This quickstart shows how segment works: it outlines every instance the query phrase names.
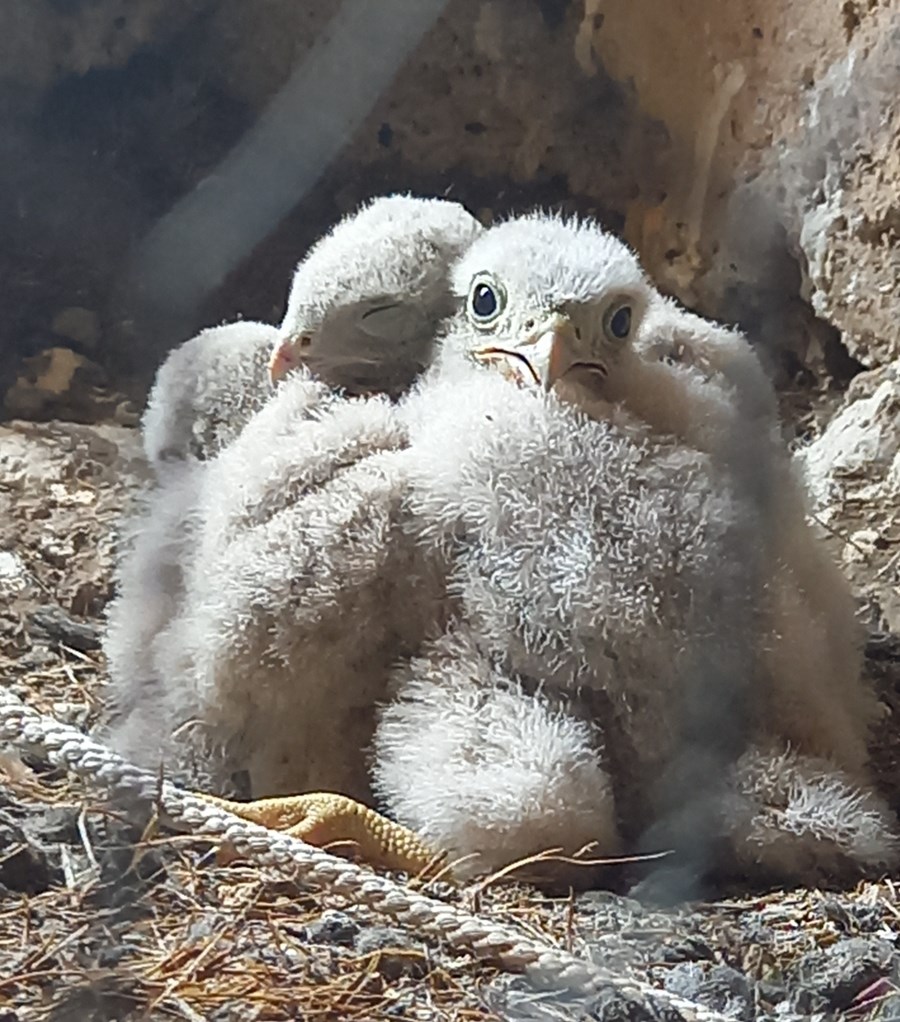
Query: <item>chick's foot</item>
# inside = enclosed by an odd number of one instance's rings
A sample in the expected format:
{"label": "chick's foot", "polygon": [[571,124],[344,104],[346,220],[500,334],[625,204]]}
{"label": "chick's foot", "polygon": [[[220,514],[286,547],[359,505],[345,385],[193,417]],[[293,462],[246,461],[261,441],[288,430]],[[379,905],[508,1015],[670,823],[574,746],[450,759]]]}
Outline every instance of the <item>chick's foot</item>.
{"label": "chick's foot", "polygon": [[[331,847],[338,854],[350,854],[374,866],[416,874],[431,872],[440,867],[443,858],[413,831],[344,795],[327,792],[316,792],[297,795],[273,797],[247,802],[234,801],[202,793],[196,793],[199,798],[250,822],[278,831],[287,833],[317,847]],[[221,865],[236,857],[232,849],[223,848],[218,857]]]}

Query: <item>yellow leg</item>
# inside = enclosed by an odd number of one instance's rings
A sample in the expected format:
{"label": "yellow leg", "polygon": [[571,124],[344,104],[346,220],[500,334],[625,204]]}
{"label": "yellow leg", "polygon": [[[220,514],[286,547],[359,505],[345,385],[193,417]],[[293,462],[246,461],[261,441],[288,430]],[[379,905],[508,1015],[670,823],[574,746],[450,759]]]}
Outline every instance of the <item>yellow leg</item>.
{"label": "yellow leg", "polygon": [[358,856],[373,865],[418,874],[442,865],[442,857],[422,841],[415,832],[344,795],[324,792],[317,792],[299,795],[269,798],[248,802],[237,802],[197,792],[199,798],[251,822],[298,837],[310,844],[324,846],[334,843],[351,843]]}

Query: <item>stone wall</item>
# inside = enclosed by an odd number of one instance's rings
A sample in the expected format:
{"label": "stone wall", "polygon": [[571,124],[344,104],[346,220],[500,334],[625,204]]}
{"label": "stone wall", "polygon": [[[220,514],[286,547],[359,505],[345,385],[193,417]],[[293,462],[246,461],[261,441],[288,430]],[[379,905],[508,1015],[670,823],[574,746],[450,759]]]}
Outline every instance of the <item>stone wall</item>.
{"label": "stone wall", "polygon": [[[241,258],[204,278],[229,219],[192,231],[191,266],[179,267],[173,250],[169,285],[145,286],[140,303],[127,268],[168,213],[172,217],[262,119],[315,48],[346,29],[331,21],[334,0],[138,0],[32,0],[0,6],[0,95],[6,126],[0,137],[0,183],[11,202],[0,204],[0,271],[6,284],[0,326],[5,352],[0,374],[7,412],[39,417],[59,412],[59,374],[46,366],[72,366],[71,350],[80,361],[69,377],[124,386],[139,403],[145,381],[167,348],[206,323],[240,316],[278,320],[291,268],[317,233],[370,194],[407,189],[458,197],[485,218],[540,203],[593,213],[633,244],[660,286],[706,314],[740,322],[765,354],[780,385],[843,386],[857,371],[885,366],[900,357],[897,308],[900,271],[900,13],[899,0],[745,0],[741,5],[699,0],[451,0],[310,187],[301,187],[271,229],[241,238]],[[188,271],[197,277],[196,294],[174,314],[170,281]],[[303,158],[305,112],[300,105],[295,138],[285,131],[285,163]],[[68,415],[91,417],[80,392],[62,400]],[[402,18],[414,0],[382,0],[385,17]],[[340,69],[348,83],[372,71],[362,60]],[[264,167],[241,195],[265,192]],[[314,114],[328,122],[328,102]]]}

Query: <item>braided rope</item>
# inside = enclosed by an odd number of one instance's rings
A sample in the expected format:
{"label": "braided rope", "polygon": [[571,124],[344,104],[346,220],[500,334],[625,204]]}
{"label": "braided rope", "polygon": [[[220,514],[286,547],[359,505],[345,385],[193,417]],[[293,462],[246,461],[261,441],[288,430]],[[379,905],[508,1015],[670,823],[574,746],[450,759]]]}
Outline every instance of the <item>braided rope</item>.
{"label": "braided rope", "polygon": [[245,821],[133,765],[76,729],[31,709],[9,690],[0,689],[0,739],[41,754],[50,762],[64,768],[113,795],[159,805],[172,822],[195,833],[231,842],[242,853],[263,864],[293,868],[298,879],[314,890],[336,894],[388,916],[416,931],[484,959],[498,962],[509,972],[524,972],[536,985],[591,994],[606,988],[628,998],[648,1001],[678,1011],[687,1022],[726,1022],[725,1016],[637,980],[614,975],[592,962],[521,933],[514,929],[430,898],[361,866],[309,845],[299,839]]}

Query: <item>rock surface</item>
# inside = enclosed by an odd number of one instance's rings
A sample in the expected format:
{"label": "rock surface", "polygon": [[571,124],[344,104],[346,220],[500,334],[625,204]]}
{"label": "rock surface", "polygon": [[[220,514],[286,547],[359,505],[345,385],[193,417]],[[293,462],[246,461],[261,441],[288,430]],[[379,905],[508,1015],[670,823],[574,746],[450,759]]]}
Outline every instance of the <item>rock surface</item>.
{"label": "rock surface", "polygon": [[[731,6],[700,0],[450,0],[408,58],[387,69],[390,86],[366,91],[366,76],[386,72],[356,39],[360,59],[336,55],[347,91],[360,84],[368,107],[345,129],[339,96],[312,111],[301,103],[268,164],[316,166],[317,184],[299,186],[263,234],[242,226],[257,197],[260,168],[252,164],[254,130],[306,60],[327,45],[345,46],[360,18],[329,23],[336,9],[328,0],[247,2],[240,0],[36,0],[0,10],[0,97],[8,122],[0,147],[0,188],[18,200],[0,207],[4,244],[0,265],[9,292],[0,315],[0,337],[18,356],[0,370],[16,414],[45,418],[61,413],[54,401],[21,393],[21,360],[63,345],[118,375],[124,367],[138,371],[141,387],[168,347],[198,328],[227,317],[280,318],[290,269],[311,241],[342,213],[370,194],[408,188],[458,197],[485,218],[540,202],[595,213],[634,244],[659,284],[707,314],[740,321],[766,352],[783,383],[797,375],[842,383],[862,366],[873,369],[900,357],[896,312],[900,274],[900,10],[894,2],[760,0]],[[224,280],[199,258],[184,270],[198,276],[200,298],[177,316],[167,315],[165,294],[132,293],[124,272],[166,213],[178,217],[222,171],[227,155],[242,139],[250,149],[250,168],[232,206],[213,210],[209,234],[191,222],[214,255],[216,232],[238,232],[241,257]],[[322,159],[303,133],[323,124],[338,137],[338,155]],[[404,27],[412,8],[393,0],[385,16]],[[177,266],[178,244],[161,253]]]}
{"label": "rock surface", "polygon": [[819,437],[794,455],[807,482],[815,515],[829,532],[832,551],[839,557],[864,606],[867,624],[874,630],[900,631],[900,361],[855,378],[849,389],[844,403]]}

